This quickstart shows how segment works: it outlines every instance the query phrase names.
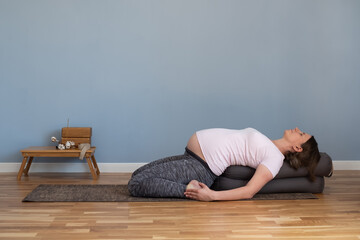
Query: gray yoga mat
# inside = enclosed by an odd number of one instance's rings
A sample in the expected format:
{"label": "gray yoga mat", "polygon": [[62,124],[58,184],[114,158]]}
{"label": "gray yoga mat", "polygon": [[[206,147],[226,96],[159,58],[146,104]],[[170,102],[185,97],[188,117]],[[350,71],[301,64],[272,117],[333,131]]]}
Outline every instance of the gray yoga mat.
{"label": "gray yoga mat", "polygon": [[[153,198],[131,197],[127,189],[127,185],[90,185],[68,184],[42,184],[37,187],[23,199],[23,202],[152,202],[175,201],[194,201],[189,199],[171,198]],[[317,197],[310,193],[281,193],[277,194],[256,194],[252,200],[285,200],[308,199],[317,199]]]}

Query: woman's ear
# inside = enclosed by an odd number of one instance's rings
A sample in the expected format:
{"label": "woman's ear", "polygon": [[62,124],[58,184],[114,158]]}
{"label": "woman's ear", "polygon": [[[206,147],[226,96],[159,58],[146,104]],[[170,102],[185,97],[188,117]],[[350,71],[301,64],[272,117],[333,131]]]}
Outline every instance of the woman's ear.
{"label": "woman's ear", "polygon": [[302,152],[303,150],[304,149],[300,146],[293,146],[293,150],[296,152]]}

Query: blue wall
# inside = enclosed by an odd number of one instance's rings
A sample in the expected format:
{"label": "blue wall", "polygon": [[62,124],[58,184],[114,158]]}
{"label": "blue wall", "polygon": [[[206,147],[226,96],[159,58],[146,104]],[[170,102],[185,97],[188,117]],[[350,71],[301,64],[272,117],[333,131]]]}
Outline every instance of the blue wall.
{"label": "blue wall", "polygon": [[93,144],[97,146],[97,162],[148,162],[164,156],[181,153],[189,137],[194,131],[210,127],[241,128],[252,126],[274,139],[282,136],[283,130],[297,126],[316,136],[321,150],[327,152],[336,160],[360,160],[359,146],[360,96],[360,1],[339,0],[253,1],[153,0],[149,1],[67,0],[0,0],[0,162],[21,162],[20,148],[36,145],[50,145],[50,136],[60,136],[60,131],[70,117],[70,126],[93,126]]}

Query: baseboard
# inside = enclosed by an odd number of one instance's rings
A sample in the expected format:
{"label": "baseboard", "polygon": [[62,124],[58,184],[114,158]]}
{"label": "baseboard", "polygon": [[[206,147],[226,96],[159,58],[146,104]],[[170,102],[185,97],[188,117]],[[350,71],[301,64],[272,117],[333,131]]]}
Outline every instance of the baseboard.
{"label": "baseboard", "polygon": [[[29,172],[89,172],[89,167],[87,163],[32,163],[31,167]],[[138,168],[144,165],[146,163],[98,163],[99,168],[101,172],[133,172]],[[19,163],[0,163],[0,172],[18,172],[21,164]]]}
{"label": "baseboard", "polygon": [[333,161],[334,170],[360,170],[360,160],[346,160],[342,161],[338,160],[340,161]]}
{"label": "baseboard", "polygon": [[[33,163],[31,166],[30,172],[88,172],[89,170],[87,163]],[[99,168],[101,172],[120,172],[118,173],[125,172],[133,172],[138,168],[144,165],[146,163],[98,163]],[[336,170],[360,170],[360,160],[344,161],[339,160],[337,161],[333,161],[335,171]],[[20,163],[0,163],[0,172],[18,172],[20,167]]]}

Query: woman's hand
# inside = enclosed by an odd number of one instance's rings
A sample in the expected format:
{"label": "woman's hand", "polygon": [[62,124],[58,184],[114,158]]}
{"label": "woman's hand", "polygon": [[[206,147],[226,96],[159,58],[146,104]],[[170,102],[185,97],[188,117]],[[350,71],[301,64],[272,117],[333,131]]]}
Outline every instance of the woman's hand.
{"label": "woman's hand", "polygon": [[186,197],[192,199],[202,201],[214,201],[215,199],[214,197],[215,191],[211,190],[208,186],[200,182],[197,184],[199,184],[201,188],[199,189],[187,189],[184,194]]}

